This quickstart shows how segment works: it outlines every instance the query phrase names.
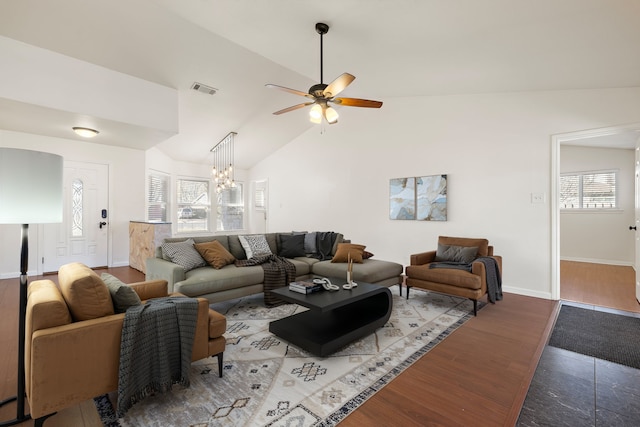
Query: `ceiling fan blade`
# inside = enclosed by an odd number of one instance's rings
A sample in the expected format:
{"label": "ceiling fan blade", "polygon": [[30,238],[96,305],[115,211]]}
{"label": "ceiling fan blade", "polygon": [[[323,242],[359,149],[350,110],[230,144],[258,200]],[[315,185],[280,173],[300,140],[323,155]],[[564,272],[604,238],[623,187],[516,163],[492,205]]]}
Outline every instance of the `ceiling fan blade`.
{"label": "ceiling fan blade", "polygon": [[333,81],[324,89],[323,93],[325,97],[329,98],[333,97],[337,95],[347,87],[356,77],[348,73],[344,73],[339,76]]}
{"label": "ceiling fan blade", "polygon": [[345,106],[359,107],[374,108],[379,108],[384,104],[380,101],[368,100],[364,99],[352,98],[335,98],[331,101],[338,105]]}
{"label": "ceiling fan blade", "polygon": [[307,97],[312,99],[316,98],[312,95],[308,93],[285,87],[273,84],[266,84],[265,86],[269,88],[273,88],[282,90],[293,94],[302,96]]}
{"label": "ceiling fan blade", "polygon": [[303,108],[314,103],[315,102],[309,102],[305,103],[299,104],[280,110],[273,113],[274,115],[278,115],[292,111],[302,108]]}

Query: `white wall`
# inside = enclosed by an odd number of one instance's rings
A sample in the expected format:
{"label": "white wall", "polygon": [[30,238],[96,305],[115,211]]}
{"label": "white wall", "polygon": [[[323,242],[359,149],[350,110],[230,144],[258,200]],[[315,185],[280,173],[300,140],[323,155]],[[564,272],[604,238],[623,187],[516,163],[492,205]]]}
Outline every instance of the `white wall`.
{"label": "white wall", "polygon": [[[145,210],[145,155],[143,151],[64,139],[10,131],[0,130],[0,146],[28,149],[59,154],[67,161],[74,161],[107,164],[109,168],[109,185],[110,189],[109,206],[109,266],[121,266],[129,264],[129,220],[144,220]],[[20,225],[0,225],[0,231],[4,245],[0,249],[0,277],[18,277],[19,271]],[[34,274],[38,271],[37,258],[39,252],[38,227],[29,227],[29,274]]]}
{"label": "white wall", "polygon": [[[380,110],[340,108],[340,124],[327,126],[323,135],[319,127],[314,127],[250,170],[252,179],[269,179],[269,230],[339,230],[354,242],[364,244],[378,258],[408,264],[410,254],[435,248],[438,235],[486,237],[503,258],[504,289],[511,292],[547,298],[551,298],[551,209],[549,200],[551,184],[551,135],[579,130],[592,129],[640,121],[640,88],[624,89],[397,98],[388,99]],[[389,178],[448,174],[448,222],[391,221],[389,217]],[[544,193],[545,203],[536,205],[531,202],[531,193]],[[306,120],[302,111],[299,120]]]}
{"label": "white wall", "polygon": [[635,194],[635,154],[634,150],[585,147],[562,145],[560,149],[560,173],[618,169],[618,211],[606,213],[562,211],[560,217],[560,259],[621,265],[633,265],[635,254],[634,240],[635,234],[627,228],[635,222],[634,208]]}

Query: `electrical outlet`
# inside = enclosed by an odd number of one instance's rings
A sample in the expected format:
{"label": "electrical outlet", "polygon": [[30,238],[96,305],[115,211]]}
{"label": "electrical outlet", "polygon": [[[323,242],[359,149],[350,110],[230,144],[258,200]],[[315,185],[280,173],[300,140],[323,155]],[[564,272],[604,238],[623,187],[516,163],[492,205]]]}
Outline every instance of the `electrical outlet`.
{"label": "electrical outlet", "polygon": [[538,204],[545,203],[545,194],[543,193],[531,193],[531,203]]}

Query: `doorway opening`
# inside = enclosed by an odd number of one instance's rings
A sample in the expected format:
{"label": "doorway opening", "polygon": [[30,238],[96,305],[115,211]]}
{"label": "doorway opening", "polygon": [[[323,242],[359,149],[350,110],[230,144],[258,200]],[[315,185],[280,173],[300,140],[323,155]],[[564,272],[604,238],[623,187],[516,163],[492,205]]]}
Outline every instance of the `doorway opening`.
{"label": "doorway opening", "polygon": [[[570,146],[600,148],[635,150],[640,136],[640,123],[635,124],[582,131],[553,135],[552,138],[551,222],[552,235],[551,250],[552,263],[551,268],[551,298],[557,300],[561,298],[560,286],[561,282],[561,250],[560,246],[561,240],[560,187],[560,176],[562,172],[561,153],[561,148]],[[631,262],[626,265],[633,265],[638,253],[632,253],[628,255]],[[634,194],[638,194],[635,182],[625,184],[634,186]],[[636,252],[631,244],[629,251]],[[634,181],[632,177],[627,180]],[[627,206],[627,210],[632,209]]]}

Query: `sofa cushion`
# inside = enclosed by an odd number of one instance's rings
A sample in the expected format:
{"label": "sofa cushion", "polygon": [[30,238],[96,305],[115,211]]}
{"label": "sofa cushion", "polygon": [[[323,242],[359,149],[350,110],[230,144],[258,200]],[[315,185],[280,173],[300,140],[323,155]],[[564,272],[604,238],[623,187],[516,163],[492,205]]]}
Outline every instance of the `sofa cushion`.
{"label": "sofa cushion", "polygon": [[227,290],[262,284],[264,279],[264,271],[262,266],[237,267],[232,264],[217,270],[207,267],[198,268],[186,273],[185,280],[178,282],[174,285],[174,291],[179,292],[190,297],[194,297]]}
{"label": "sofa cushion", "polygon": [[470,247],[451,245],[444,245],[439,242],[435,257],[435,261],[444,261],[468,263],[472,262],[477,257],[478,247],[468,246]]}
{"label": "sofa cushion", "polygon": [[189,271],[195,268],[205,266],[206,262],[194,247],[194,240],[190,238],[181,242],[166,242],[161,245],[163,253],[167,255],[170,261],[181,266],[185,271]]}
{"label": "sofa cushion", "polygon": [[231,263],[235,262],[235,257],[217,240],[201,243],[196,243],[194,246],[195,248],[205,260],[210,265],[217,269],[219,269]]}
{"label": "sofa cushion", "polygon": [[102,273],[100,277],[108,287],[114,305],[115,313],[124,313],[130,307],[139,305],[142,303],[140,298],[133,288],[127,285],[111,274],[106,273]]}
{"label": "sofa cushion", "polygon": [[[361,264],[353,264],[353,280],[357,282],[360,281],[368,283],[375,283],[383,281],[387,279],[397,278],[403,273],[403,265],[394,262],[379,260],[367,259]],[[347,263],[333,263],[328,260],[314,263],[312,267],[312,274],[321,276],[346,280],[346,275]]]}
{"label": "sofa cushion", "polygon": [[304,245],[305,238],[305,234],[291,234],[293,235],[279,234],[280,242],[280,249],[278,254],[283,257],[289,258],[302,257],[306,255]]}
{"label": "sofa cushion", "polygon": [[366,246],[357,244],[347,243],[340,243],[337,245],[337,249],[331,261],[331,262],[336,263],[346,263],[350,259],[355,263],[361,264],[363,261],[363,256],[364,250]]}
{"label": "sofa cushion", "polygon": [[273,253],[266,239],[265,235],[260,234],[258,235],[242,235],[238,236],[246,255],[247,259],[253,258],[259,256],[269,255]]}
{"label": "sofa cushion", "polygon": [[79,263],[71,263],[62,266],[59,270],[58,275],[60,290],[68,306],[74,321],[80,321],[92,319],[114,314],[114,309],[110,293],[106,285],[95,272],[83,264]]}
{"label": "sofa cushion", "polygon": [[298,257],[294,258],[291,258],[287,260],[292,263],[295,267],[295,276],[298,277],[310,274],[312,262],[306,261],[309,260],[316,261],[320,261],[316,259],[313,259],[305,257]]}

